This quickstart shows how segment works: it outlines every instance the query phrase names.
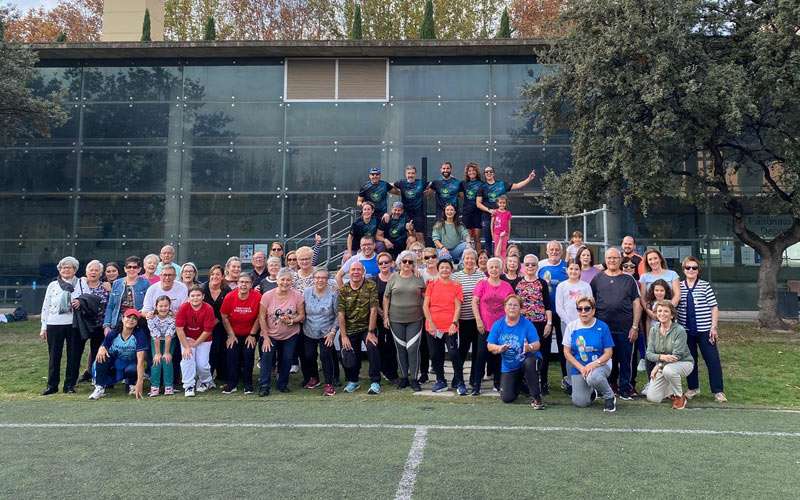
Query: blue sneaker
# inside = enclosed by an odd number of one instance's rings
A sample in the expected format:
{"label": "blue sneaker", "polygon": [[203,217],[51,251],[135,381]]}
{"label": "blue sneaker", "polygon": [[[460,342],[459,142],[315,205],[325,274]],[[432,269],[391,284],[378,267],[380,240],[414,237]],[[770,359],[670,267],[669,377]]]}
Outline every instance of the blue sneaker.
{"label": "blue sneaker", "polygon": [[446,391],[448,388],[448,384],[444,381],[436,381],[438,382],[434,383],[431,390],[435,393]]}
{"label": "blue sneaker", "polygon": [[379,383],[371,383],[370,388],[369,386],[368,394],[378,394],[381,392],[381,388]]}
{"label": "blue sneaker", "polygon": [[462,383],[457,386],[457,394],[460,396],[465,396],[467,395],[467,391],[466,387],[464,383]]}
{"label": "blue sneaker", "polygon": [[344,391],[348,393],[352,393],[354,392],[360,387],[358,383],[352,382],[348,382],[344,389]]}

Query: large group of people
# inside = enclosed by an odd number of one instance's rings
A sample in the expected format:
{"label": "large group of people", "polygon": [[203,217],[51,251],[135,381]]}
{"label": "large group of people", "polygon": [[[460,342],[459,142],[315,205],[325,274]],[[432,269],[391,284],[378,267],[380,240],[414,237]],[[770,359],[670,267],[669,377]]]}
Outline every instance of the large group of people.
{"label": "large group of people", "polygon": [[[322,239],[288,252],[280,241],[253,256],[248,270],[237,256],[210,267],[204,277],[193,263],[176,264],[174,247],[165,244],[158,255],[128,256],[122,265],[91,260],[78,278],[80,263],[71,255],[58,262],[58,278],[47,286],[41,313],[41,336],[50,349],[46,395],[59,391],[62,353],[67,355],[63,392],[74,393],[78,382],[93,383],[90,399],[97,400],[120,382],[136,398],[184,394],[187,398],[217,388],[223,395],[241,391],[266,397],[274,389],[289,393],[292,376],[299,378],[302,389],[333,397],[339,388],[348,394],[360,390],[362,364],[367,363],[368,394],[380,394],[388,383],[400,390],[454,391],[458,396],[481,395],[485,384],[507,404],[527,393],[532,408],[541,410],[550,391],[550,362],[559,361],[560,387],[582,408],[601,398],[604,411],[615,412],[617,399],[630,400],[644,394],[649,401],[671,400],[673,409],[682,409],[698,392],[698,354],[704,358],[714,399],[726,402],[718,348],[718,308],[712,288],[701,277],[701,262],[693,256],[682,259],[683,281],[655,247],[638,256],[634,239],[626,235],[620,246],[606,249],[602,263],[595,263],[595,254],[577,230],[566,250],[558,240],[546,243],[546,259],[523,253],[513,241],[506,192],[527,186],[536,174],[512,185],[496,179],[489,165],[482,180],[478,164],[466,164],[464,181],[452,177],[452,164],[444,163],[437,181],[420,180],[413,165],[405,169],[406,178],[393,184],[381,180],[381,170],[373,168],[356,201],[362,212],[351,228],[341,265],[335,273],[317,265]],[[435,198],[437,221],[427,234],[424,197],[430,192]],[[80,373],[87,340],[90,345],[86,370]],[[396,192],[402,200],[389,205],[386,195]],[[637,372],[647,379],[637,392]],[[449,380],[444,368],[448,360],[453,369]]]}

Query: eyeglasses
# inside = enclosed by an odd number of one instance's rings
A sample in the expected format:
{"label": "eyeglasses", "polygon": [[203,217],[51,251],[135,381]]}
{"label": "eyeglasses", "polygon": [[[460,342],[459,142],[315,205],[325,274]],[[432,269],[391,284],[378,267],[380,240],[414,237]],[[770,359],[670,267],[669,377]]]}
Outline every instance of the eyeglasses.
{"label": "eyeglasses", "polygon": [[405,259],[407,260],[402,260],[401,263],[404,264],[414,264],[414,261],[410,260],[409,260]]}
{"label": "eyeglasses", "polygon": [[283,249],[278,247],[274,248],[272,248],[271,251],[274,252],[283,252]]}
{"label": "eyeglasses", "polygon": [[425,258],[423,259],[428,260],[434,259],[437,257],[434,255],[427,255],[423,257]]}
{"label": "eyeglasses", "polygon": [[298,260],[295,258],[288,258],[287,261],[291,262],[295,262]]}
{"label": "eyeglasses", "polygon": [[576,310],[579,312],[588,312],[592,311],[593,308],[590,306],[586,306],[580,307],[582,306],[576,306]]}
{"label": "eyeglasses", "polygon": [[636,265],[634,264],[623,264],[621,267],[625,269],[635,269],[636,267]]}
{"label": "eyeglasses", "polygon": [[696,271],[700,268],[697,266],[684,266],[684,270],[689,271]]}
{"label": "eyeglasses", "polygon": [[491,169],[488,169],[484,170],[485,175],[486,174],[493,173],[495,172]]}
{"label": "eyeglasses", "polygon": [[176,274],[174,273],[163,273],[162,271],[161,277],[162,279],[168,277],[172,277],[172,278],[176,277]]}
{"label": "eyeglasses", "polygon": [[387,265],[391,264],[391,261],[379,261],[378,264],[381,265]]}
{"label": "eyeglasses", "polygon": [[527,267],[534,267],[538,266],[538,263],[533,263],[527,262],[523,264]]}

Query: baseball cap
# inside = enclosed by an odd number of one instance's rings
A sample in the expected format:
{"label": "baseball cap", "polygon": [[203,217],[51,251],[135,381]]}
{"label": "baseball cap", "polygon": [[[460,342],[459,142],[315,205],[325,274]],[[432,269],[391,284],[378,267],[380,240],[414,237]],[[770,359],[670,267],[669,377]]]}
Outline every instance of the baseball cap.
{"label": "baseball cap", "polygon": [[392,204],[392,208],[404,208],[403,202],[397,201]]}
{"label": "baseball cap", "polygon": [[127,317],[132,315],[138,317],[136,318],[140,318],[142,317],[141,313],[137,310],[133,308],[129,308],[124,311],[123,316],[123,317]]}
{"label": "baseball cap", "polygon": [[370,175],[371,174],[381,174],[381,169],[377,167],[374,167],[369,170]]}

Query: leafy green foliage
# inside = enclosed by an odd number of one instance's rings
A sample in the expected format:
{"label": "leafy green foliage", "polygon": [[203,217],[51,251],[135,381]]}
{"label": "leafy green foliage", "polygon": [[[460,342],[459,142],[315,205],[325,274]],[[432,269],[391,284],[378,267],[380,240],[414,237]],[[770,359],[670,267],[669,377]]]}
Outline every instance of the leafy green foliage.
{"label": "leafy green foliage", "polygon": [[357,4],[354,12],[353,19],[349,35],[350,40],[361,40],[363,37],[363,30],[362,21],[361,6]]}
{"label": "leafy green foliage", "polygon": [[146,9],[145,12],[143,22],[141,41],[144,42],[151,42],[151,23],[149,9]]}
{"label": "leafy green foliage", "polygon": [[55,42],[60,43],[65,43],[67,40],[67,34],[64,32],[60,32],[58,36],[56,37]]}
{"label": "leafy green foliage", "polygon": [[504,7],[500,22],[500,26],[496,38],[500,39],[507,38],[511,38],[512,31],[510,25],[509,16],[507,8]]}
{"label": "leafy green foliage", "polygon": [[434,19],[433,4],[432,0],[426,0],[422,22],[420,29],[419,36],[420,39],[436,39],[436,29]]}
{"label": "leafy green foliage", "polygon": [[212,41],[217,39],[216,29],[215,24],[215,20],[213,16],[208,16],[205,23],[204,28],[203,40],[208,41]]}

